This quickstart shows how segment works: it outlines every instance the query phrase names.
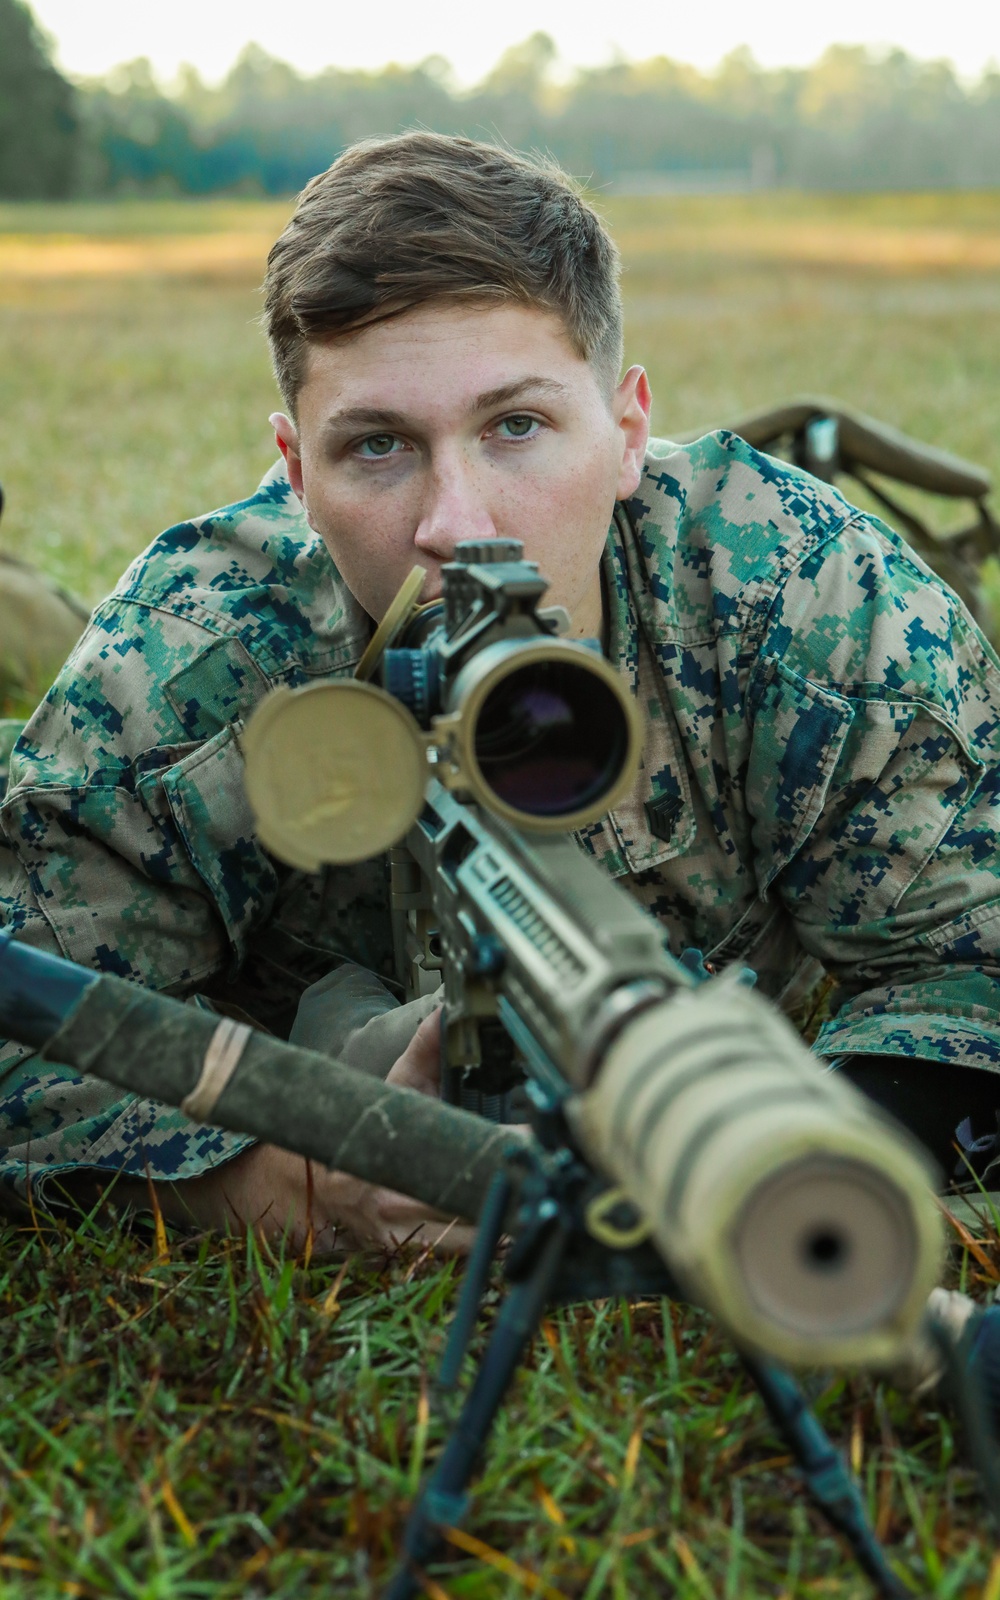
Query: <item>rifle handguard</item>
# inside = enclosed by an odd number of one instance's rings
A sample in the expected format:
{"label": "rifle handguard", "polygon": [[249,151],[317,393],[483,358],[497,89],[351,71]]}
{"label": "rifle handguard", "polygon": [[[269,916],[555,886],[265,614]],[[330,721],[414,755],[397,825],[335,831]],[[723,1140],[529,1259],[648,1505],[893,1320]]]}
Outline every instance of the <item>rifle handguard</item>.
{"label": "rifle handguard", "polygon": [[940,1271],[943,1241],[931,1170],[919,1149],[842,1078],[823,1069],[785,1022],[757,994],[723,977],[661,1002],[626,1027],[611,1047],[593,1085],[567,1107],[574,1128],[589,1157],[620,1184],[646,1216],[659,1248],[687,1294],[717,1314],[740,1344],[796,1364],[828,1363],[885,1366],[913,1334]]}

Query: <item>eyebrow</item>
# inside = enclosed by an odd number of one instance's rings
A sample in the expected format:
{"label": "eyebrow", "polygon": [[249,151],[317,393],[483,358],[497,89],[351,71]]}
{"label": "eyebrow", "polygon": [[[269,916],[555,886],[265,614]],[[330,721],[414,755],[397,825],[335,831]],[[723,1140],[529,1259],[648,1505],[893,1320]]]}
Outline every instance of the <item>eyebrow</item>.
{"label": "eyebrow", "polygon": [[[483,392],[475,397],[472,408],[474,412],[491,411],[533,395],[564,397],[570,394],[568,386],[553,379],[540,376],[528,376]],[[365,407],[350,407],[334,413],[327,419],[325,427],[330,430],[365,427],[404,431],[412,425],[412,419],[393,409]]]}
{"label": "eyebrow", "polygon": [[550,395],[554,397],[568,396],[570,392],[568,386],[556,380],[540,376],[529,376],[484,392],[477,396],[473,408],[478,411],[489,411],[500,407],[531,394]]}
{"label": "eyebrow", "polygon": [[324,426],[328,430],[358,427],[384,428],[385,430],[404,429],[408,423],[403,413],[388,409],[365,407],[351,407],[335,412],[328,417]]}

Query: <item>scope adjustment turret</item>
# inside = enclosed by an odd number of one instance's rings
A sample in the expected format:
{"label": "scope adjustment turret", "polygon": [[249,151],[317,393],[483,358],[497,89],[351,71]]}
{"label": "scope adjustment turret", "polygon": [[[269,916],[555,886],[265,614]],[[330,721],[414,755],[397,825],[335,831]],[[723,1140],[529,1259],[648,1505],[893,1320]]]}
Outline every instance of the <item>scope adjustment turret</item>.
{"label": "scope adjustment turret", "polygon": [[455,547],[454,560],[459,563],[469,565],[483,565],[522,560],[523,545],[519,540],[498,538],[489,540],[461,540]]}

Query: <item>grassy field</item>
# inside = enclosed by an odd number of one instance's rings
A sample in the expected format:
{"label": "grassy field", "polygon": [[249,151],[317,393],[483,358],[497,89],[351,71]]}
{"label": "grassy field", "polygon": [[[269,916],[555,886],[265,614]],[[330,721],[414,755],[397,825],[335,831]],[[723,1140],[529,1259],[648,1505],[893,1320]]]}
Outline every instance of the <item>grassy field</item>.
{"label": "grassy field", "polygon": [[[455,1292],[455,1269],[406,1260],[328,1265],[270,1258],[251,1247],[75,1219],[0,1227],[0,1597],[133,1596],[138,1600],[377,1595],[423,1467],[443,1439],[443,1410],[429,1386]],[[34,560],[93,601],[162,525],[245,494],[273,459],[266,417],[276,397],[256,319],[261,266],[287,206],[172,202],[114,206],[0,207],[0,405],[5,420],[0,475],[7,497],[0,547]],[[861,1597],[871,1591],[797,1494],[788,1461],[725,1344],[704,1316],[658,1302],[583,1306],[551,1317],[503,1419],[470,1517],[426,1591],[432,1600],[612,1600]],[[684,433],[802,390],[832,394],[1000,473],[1000,194],[938,197],[723,197],[604,202],[625,256],[629,357],[649,366],[660,433]],[[951,1419],[931,1404],[915,1407],[871,1380],[817,1373],[810,1383],[824,1419],[859,1474],[880,1533],[914,1592],[947,1600],[1000,1600],[1000,1563]],[[953,1271],[983,1298],[1000,1283],[1000,1238],[957,1254]]]}
{"label": "grassy field", "polygon": [[[0,475],[7,497],[0,546],[34,559],[93,601],[149,538],[176,519],[244,495],[273,460],[273,443],[266,420],[276,398],[257,318],[259,281],[268,246],[288,213],[285,204],[170,202],[149,204],[0,207],[0,411],[6,420]],[[801,391],[833,395],[1000,473],[1000,397],[995,357],[1000,329],[1000,194],[914,197],[719,197],[602,201],[624,251],[629,359],[646,364],[655,390],[655,428],[668,436],[715,423]]]}

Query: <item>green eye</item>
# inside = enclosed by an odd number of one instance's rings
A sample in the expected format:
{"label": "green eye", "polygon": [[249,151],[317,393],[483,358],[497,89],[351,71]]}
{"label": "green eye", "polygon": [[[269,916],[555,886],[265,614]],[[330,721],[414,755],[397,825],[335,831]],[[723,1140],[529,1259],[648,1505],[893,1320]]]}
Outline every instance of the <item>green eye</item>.
{"label": "green eye", "polygon": [[517,414],[503,419],[501,426],[507,430],[507,437],[520,438],[528,437],[537,425],[535,417]]}
{"label": "green eye", "polygon": [[392,454],[397,443],[396,436],[388,434],[379,434],[370,436],[360,442],[359,449],[360,453],[375,457],[385,457]]}

